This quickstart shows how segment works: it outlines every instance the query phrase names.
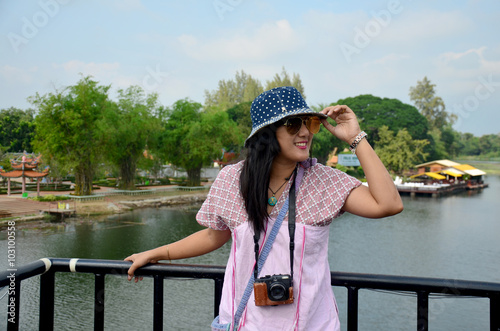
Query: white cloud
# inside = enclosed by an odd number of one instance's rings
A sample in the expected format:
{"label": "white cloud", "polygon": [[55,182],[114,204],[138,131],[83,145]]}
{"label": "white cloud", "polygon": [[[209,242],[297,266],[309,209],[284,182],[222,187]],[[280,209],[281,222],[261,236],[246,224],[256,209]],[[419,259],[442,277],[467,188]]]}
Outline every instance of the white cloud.
{"label": "white cloud", "polygon": [[0,67],[0,76],[11,84],[15,83],[28,84],[32,83],[34,79],[33,76],[38,70],[37,66],[26,68],[20,68],[8,65],[3,65],[5,66]]}
{"label": "white cloud", "polygon": [[231,38],[203,41],[191,35],[181,35],[178,40],[186,54],[194,59],[206,61],[217,61],[260,60],[270,58],[280,54],[298,49],[302,43],[287,20],[280,20],[270,24],[264,24],[250,35],[246,35],[241,31],[235,32]]}
{"label": "white cloud", "polygon": [[451,70],[457,73],[467,71],[475,71],[480,70],[484,63],[483,55],[482,54],[485,48],[486,47],[482,47],[478,49],[470,49],[460,53],[454,52],[447,52],[442,54],[438,56],[437,63],[438,67],[445,69]]}
{"label": "white cloud", "polygon": [[466,50],[462,52],[448,52],[440,54],[435,60],[434,63],[439,74],[449,79],[457,79],[457,78],[465,80],[461,83],[468,82],[470,83],[463,86],[466,86],[472,84],[477,80],[478,76],[485,75],[500,75],[500,60],[490,60],[486,59],[485,54],[488,48],[484,46],[479,48]]}

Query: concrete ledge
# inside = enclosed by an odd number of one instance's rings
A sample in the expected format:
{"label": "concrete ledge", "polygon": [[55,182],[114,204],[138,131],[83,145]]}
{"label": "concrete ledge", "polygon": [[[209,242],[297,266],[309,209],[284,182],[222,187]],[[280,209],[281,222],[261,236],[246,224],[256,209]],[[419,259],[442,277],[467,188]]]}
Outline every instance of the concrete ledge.
{"label": "concrete ledge", "polygon": [[180,186],[179,185],[178,190],[187,191],[205,190],[208,190],[210,187],[210,185],[205,185],[207,186],[194,186],[196,187]]}

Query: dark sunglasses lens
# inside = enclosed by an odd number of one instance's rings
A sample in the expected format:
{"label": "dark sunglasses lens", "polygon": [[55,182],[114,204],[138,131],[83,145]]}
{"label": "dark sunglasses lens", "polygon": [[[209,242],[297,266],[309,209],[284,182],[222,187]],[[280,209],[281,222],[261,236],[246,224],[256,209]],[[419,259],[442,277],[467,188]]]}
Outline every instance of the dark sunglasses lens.
{"label": "dark sunglasses lens", "polygon": [[321,122],[319,118],[315,116],[311,116],[313,117],[309,117],[306,122],[306,126],[311,133],[315,134],[319,132]]}
{"label": "dark sunglasses lens", "polygon": [[302,125],[302,119],[298,117],[293,117],[295,118],[291,118],[287,119],[286,123],[285,123],[287,130],[288,133],[292,135],[297,133],[300,129]]}

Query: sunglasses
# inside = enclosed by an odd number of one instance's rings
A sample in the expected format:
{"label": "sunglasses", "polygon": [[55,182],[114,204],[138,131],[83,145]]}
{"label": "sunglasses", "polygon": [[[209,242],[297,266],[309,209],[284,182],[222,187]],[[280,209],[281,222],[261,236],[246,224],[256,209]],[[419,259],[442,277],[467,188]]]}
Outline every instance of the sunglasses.
{"label": "sunglasses", "polygon": [[303,116],[301,117],[293,117],[287,118],[284,124],[288,133],[291,135],[297,134],[300,130],[303,123],[309,131],[313,134],[319,133],[321,122],[318,116]]}

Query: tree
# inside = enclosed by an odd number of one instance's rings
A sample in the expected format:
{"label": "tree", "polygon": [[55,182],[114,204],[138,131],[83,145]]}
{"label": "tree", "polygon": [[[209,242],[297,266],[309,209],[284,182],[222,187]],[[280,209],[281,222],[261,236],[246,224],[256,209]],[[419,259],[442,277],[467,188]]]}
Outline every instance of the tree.
{"label": "tree", "polygon": [[[260,94],[264,91],[261,82],[250,75],[241,70],[240,72],[236,72],[235,79],[233,80],[220,80],[217,89],[211,92],[207,90],[205,92],[205,106],[208,107],[216,106],[221,109],[226,110],[236,105],[247,102],[251,102]],[[283,67],[281,74],[276,74],[272,80],[266,82],[266,90],[276,87],[283,86],[293,86],[299,90],[305,98],[304,89],[299,74],[293,74],[292,79]]]}
{"label": "tree", "polygon": [[149,144],[154,146],[157,135],[161,129],[160,121],[153,116],[158,106],[158,98],[156,94],[146,96],[142,88],[136,86],[132,86],[125,90],[121,89],[118,92],[118,101],[114,104],[113,111],[109,111],[105,113],[105,119],[101,123],[102,126],[101,131],[106,148],[106,159],[118,169],[120,178],[119,183],[119,188],[124,189],[131,190],[135,189],[135,177],[138,160],[143,157],[143,154]]}
{"label": "tree", "polygon": [[220,80],[218,84],[218,89],[211,92],[205,89],[205,107],[219,106],[222,109],[227,109],[241,103],[249,101],[254,101],[252,100],[264,91],[261,83],[250,75],[246,74],[242,69],[241,72],[236,72],[235,79],[233,80]]}
{"label": "tree", "polygon": [[441,129],[448,124],[452,125],[456,120],[456,115],[448,113],[445,109],[445,104],[441,97],[437,96],[434,88],[437,85],[431,83],[425,76],[422,81],[418,81],[416,87],[410,87],[410,100],[412,100],[417,108],[427,119],[431,128]]}
{"label": "tree", "polygon": [[1,145],[0,146],[0,162],[2,161],[5,155],[5,151],[8,149],[6,148]]}
{"label": "tree", "polygon": [[342,151],[343,149],[348,147],[348,144],[344,142],[337,138],[333,135],[323,126],[321,126],[320,131],[314,135],[310,153],[311,157],[317,158],[319,163],[325,164],[327,163],[329,154],[337,147],[339,151]]}
{"label": "tree", "polygon": [[432,128],[429,132],[430,137],[429,142],[431,147],[429,151],[430,158],[434,160],[445,159],[449,157],[449,155],[447,151],[447,146],[445,145],[445,141],[443,140],[443,136],[442,131],[436,128]]}
{"label": "tree", "polygon": [[276,73],[272,80],[266,82],[266,86],[265,90],[269,90],[276,87],[288,86],[292,86],[296,88],[302,95],[305,99],[306,97],[304,92],[304,88],[301,81],[299,74],[294,73],[291,79],[284,67],[282,69],[281,75],[277,74]]}
{"label": "tree", "polygon": [[474,136],[470,133],[463,133],[461,137],[461,143],[462,141],[464,147],[463,148],[462,153],[465,155],[480,155],[481,151],[479,145],[479,138]]}
{"label": "tree", "polygon": [[243,136],[237,129],[236,123],[229,119],[227,113],[216,108],[210,108],[203,111],[201,104],[184,99],[176,102],[168,112],[168,120],[164,124],[165,130],[161,140],[162,151],[166,159],[175,166],[185,169],[188,175],[188,185],[193,186],[200,186],[201,167],[209,165],[221,154],[221,150],[225,147],[232,144],[241,144],[243,140]]}
{"label": "tree", "polygon": [[35,129],[34,118],[34,110],[30,109],[26,110],[26,111],[12,107],[8,109],[4,109],[0,111],[0,145],[6,147],[11,152],[15,152],[32,151],[31,141],[33,138]]}
{"label": "tree", "polygon": [[[379,129],[385,125],[392,131],[397,132],[405,128],[413,140],[429,140],[427,120],[418,111],[415,107],[404,103],[396,99],[382,98],[371,95],[360,95],[355,97],[349,97],[330,104],[331,105],[344,104],[350,107],[356,115],[360,123],[361,128],[367,133],[369,142],[375,146],[379,138]],[[329,154],[336,146],[340,152],[349,146],[348,144],[337,139],[322,127],[319,133],[315,135],[312,151],[312,155],[322,162],[326,162]],[[325,105],[319,105],[313,108],[318,111],[326,107]],[[328,120],[334,125],[334,121]]]}
{"label": "tree", "polygon": [[356,115],[360,123],[361,128],[368,134],[369,141],[374,142],[378,140],[378,130],[384,125],[388,126],[389,130],[396,132],[402,129],[406,128],[413,139],[428,139],[428,132],[429,128],[428,123],[425,117],[421,115],[415,107],[404,103],[397,99],[382,98],[371,95],[358,95],[360,96],[342,99],[330,105],[340,104],[344,104],[350,107]]}
{"label": "tree", "polygon": [[[138,168],[147,172],[152,175],[155,181],[157,180],[162,170],[165,163],[164,160],[159,157],[159,153],[154,153],[149,149],[143,152],[143,157],[138,158],[137,165]],[[150,146],[148,143],[148,147]]]}
{"label": "tree", "polygon": [[429,142],[426,140],[413,140],[411,136],[406,129],[399,130],[395,138],[394,135],[394,131],[389,130],[388,126],[384,125],[379,129],[379,139],[376,143],[375,151],[381,160],[388,169],[398,173],[406,169],[412,168],[415,164],[419,163],[426,158],[427,154],[424,152],[424,148]]}
{"label": "tree", "polygon": [[90,195],[92,191],[92,182],[96,168],[104,155],[100,122],[102,121],[105,113],[111,109],[111,103],[108,97],[109,86],[99,85],[89,77],[84,77],[76,85],[67,87],[63,92],[49,93],[43,96],[37,94],[29,99],[32,104],[36,106],[38,113],[35,119],[36,126],[34,144],[35,149],[50,159],[54,158],[69,171],[73,172],[75,176],[75,195]]}
{"label": "tree", "polygon": [[227,113],[230,119],[237,123],[238,127],[244,137],[248,137],[251,132],[252,127],[252,123],[250,113],[252,101],[248,101],[236,105],[228,109]]}

